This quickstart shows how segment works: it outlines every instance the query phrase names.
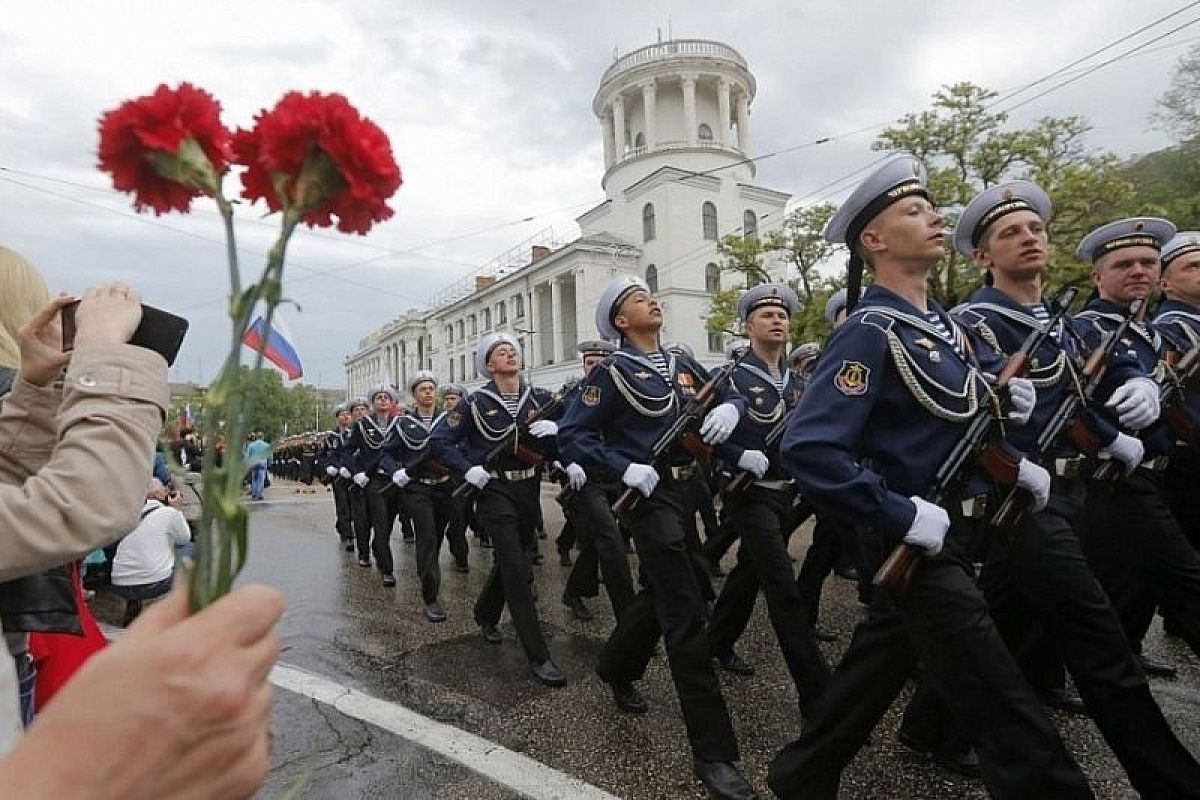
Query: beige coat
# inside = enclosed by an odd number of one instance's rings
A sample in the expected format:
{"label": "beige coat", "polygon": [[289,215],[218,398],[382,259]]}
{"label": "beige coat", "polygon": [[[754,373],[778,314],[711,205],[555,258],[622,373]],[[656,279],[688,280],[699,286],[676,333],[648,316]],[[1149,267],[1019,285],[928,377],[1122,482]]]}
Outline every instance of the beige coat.
{"label": "beige coat", "polygon": [[[39,388],[17,378],[0,412],[0,581],[6,581],[78,559],[97,547],[110,543],[134,528],[152,469],[154,449],[169,401],[165,361],[154,352],[130,345],[106,345],[79,349],[73,356],[62,383]],[[0,658],[0,756],[13,747],[20,730],[16,678],[11,658]]]}

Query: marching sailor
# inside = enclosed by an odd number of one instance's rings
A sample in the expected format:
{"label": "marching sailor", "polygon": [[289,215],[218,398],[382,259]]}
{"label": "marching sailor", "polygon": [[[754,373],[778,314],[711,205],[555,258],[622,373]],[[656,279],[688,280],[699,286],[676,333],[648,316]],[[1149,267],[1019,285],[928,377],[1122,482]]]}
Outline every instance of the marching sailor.
{"label": "marching sailor", "polygon": [[356,532],[360,566],[370,567],[369,552],[373,555],[384,586],[389,587],[396,585],[390,539],[395,520],[394,506],[384,494],[391,484],[390,478],[396,467],[393,456],[388,453],[395,447],[397,417],[391,415],[392,410],[399,401],[399,395],[395,388],[387,384],[381,384],[370,393],[372,412],[364,415],[354,424],[348,448],[352,480],[363,493],[369,522],[360,530],[356,525]]}

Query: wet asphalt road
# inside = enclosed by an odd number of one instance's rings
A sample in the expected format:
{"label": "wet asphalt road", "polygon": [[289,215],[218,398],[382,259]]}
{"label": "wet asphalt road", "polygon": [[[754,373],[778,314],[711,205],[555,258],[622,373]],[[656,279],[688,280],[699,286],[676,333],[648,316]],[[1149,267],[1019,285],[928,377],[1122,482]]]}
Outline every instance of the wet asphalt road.
{"label": "wet asphalt road", "polygon": [[[568,570],[559,566],[553,542],[563,519],[548,490],[542,494],[549,539],[540,543],[546,561],[535,570],[540,612],[554,658],[569,676],[565,689],[543,688],[528,675],[523,655],[505,616],[503,645],[491,646],[481,640],[469,611],[490,563],[491,551],[472,546],[469,575],[454,572],[448,552],[442,551],[442,602],[451,619],[437,626],[424,621],[414,565],[414,547],[393,536],[399,586],[383,588],[375,571],[358,567],[353,554],[343,552],[333,531],[333,499],[327,492],[298,493],[295,486],[279,481],[251,511],[251,555],[243,580],[274,584],[288,596],[280,661],[487,738],[624,798],[700,798],[665,658],[656,656],[641,687],[652,708],[645,716],[617,713],[604,686],[592,671],[598,651],[614,622],[605,597],[589,602],[597,618],[588,622],[574,621],[559,599]],[[301,778],[308,780],[302,796],[317,798],[504,798],[516,795],[465,768],[385,731],[342,715],[331,707],[279,689],[275,709],[273,768],[260,797],[281,797]],[[760,602],[737,650],[757,668],[750,678],[721,673],[720,680],[737,729],[746,776],[767,796],[765,776],[772,754],[798,732],[796,698]],[[949,774],[904,750],[894,740],[904,697],[892,709],[844,776],[842,798],[970,798],[986,796],[979,783]],[[1200,754],[1200,666],[1180,641],[1163,636],[1157,622],[1147,641],[1147,653],[1179,664],[1179,680],[1151,682],[1154,692],[1188,749]],[[1103,799],[1135,796],[1089,718],[1055,714],[1067,743]],[[826,584],[821,627],[840,636],[822,647],[835,664],[861,611],[851,583],[832,577]],[[807,529],[793,539],[793,554],[801,558],[809,541]]]}

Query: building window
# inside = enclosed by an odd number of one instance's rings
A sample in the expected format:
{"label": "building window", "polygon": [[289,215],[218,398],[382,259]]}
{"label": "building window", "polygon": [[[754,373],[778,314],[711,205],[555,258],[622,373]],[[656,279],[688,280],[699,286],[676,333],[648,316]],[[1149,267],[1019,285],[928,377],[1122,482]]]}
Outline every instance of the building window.
{"label": "building window", "polygon": [[453,327],[452,325],[446,325],[446,336],[448,344],[453,344],[454,340]]}
{"label": "building window", "polygon": [[653,204],[646,203],[643,208],[642,220],[643,222],[643,241],[648,242],[655,239],[656,235],[655,210]]}
{"label": "building window", "polygon": [[470,375],[469,377],[466,370],[466,355],[460,355],[459,360],[459,370],[461,375],[461,379],[465,381],[470,379]]}
{"label": "building window", "polygon": [[644,133],[639,131],[635,136],[634,141],[634,149],[637,150],[643,149],[645,146],[645,138]]}
{"label": "building window", "polygon": [[658,291],[658,278],[657,269],[654,264],[650,264],[646,269],[645,274],[645,279],[648,289],[652,294],[656,294]]}
{"label": "building window", "polygon": [[496,305],[497,325],[503,325],[507,323],[507,305],[502,301]]}
{"label": "building window", "polygon": [[700,141],[713,141],[713,135],[712,128],[706,123],[699,123],[697,135]]}
{"label": "building window", "polygon": [[524,295],[518,294],[513,296],[514,310],[514,318],[521,319],[525,317],[525,312]]}
{"label": "building window", "polygon": [[718,239],[718,228],[717,213],[714,203],[706,201],[702,206],[702,216],[703,238],[715,241]]}
{"label": "building window", "polygon": [[491,310],[486,308],[482,311],[483,317],[483,329],[485,332],[490,330],[492,326],[491,319]]}
{"label": "building window", "polygon": [[449,382],[454,384],[455,380],[455,370],[454,359],[450,357],[449,362]]}
{"label": "building window", "polygon": [[460,342],[465,341],[465,329],[463,320],[459,320],[457,323],[457,337]]}
{"label": "building window", "polygon": [[432,334],[428,334],[425,338],[425,351],[427,355],[424,364],[424,368],[431,371],[433,367],[433,361],[432,357],[433,351]]}
{"label": "building window", "polygon": [[705,266],[705,288],[708,293],[715,294],[721,291],[720,280],[720,270],[717,264],[710,262]]}
{"label": "building window", "polygon": [[720,332],[714,332],[710,331],[708,334],[708,348],[710,352],[719,353],[723,351],[723,334]]}
{"label": "building window", "polygon": [[469,322],[470,334],[473,338],[478,335],[478,321],[476,316],[477,315],[473,314],[469,316]]}
{"label": "building window", "polygon": [[743,231],[743,238],[749,240],[758,238],[758,230],[757,226],[758,220],[757,216],[754,211],[748,209],[744,212]]}

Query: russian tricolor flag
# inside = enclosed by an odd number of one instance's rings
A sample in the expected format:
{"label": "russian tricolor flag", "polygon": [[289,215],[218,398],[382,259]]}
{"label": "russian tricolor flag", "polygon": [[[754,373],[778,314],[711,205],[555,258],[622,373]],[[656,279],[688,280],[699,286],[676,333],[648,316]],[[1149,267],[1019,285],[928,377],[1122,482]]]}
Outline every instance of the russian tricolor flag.
{"label": "russian tricolor flag", "polygon": [[256,315],[243,337],[243,344],[256,351],[262,349],[264,357],[284,372],[290,380],[296,380],[303,375],[301,361],[289,335],[285,334],[286,326],[276,313],[269,329],[261,315]]}

